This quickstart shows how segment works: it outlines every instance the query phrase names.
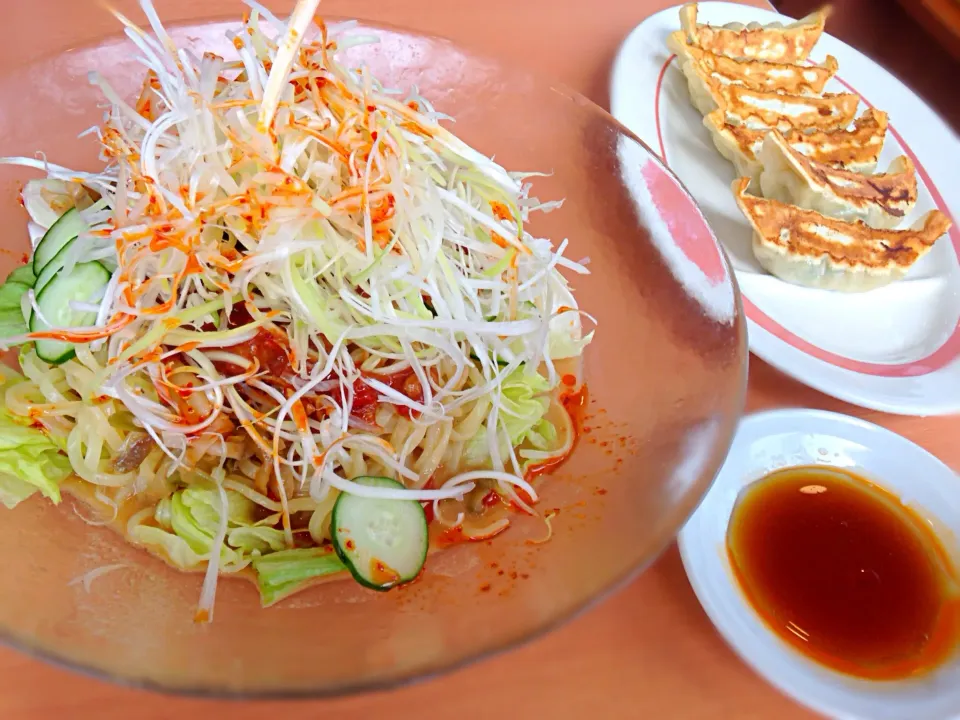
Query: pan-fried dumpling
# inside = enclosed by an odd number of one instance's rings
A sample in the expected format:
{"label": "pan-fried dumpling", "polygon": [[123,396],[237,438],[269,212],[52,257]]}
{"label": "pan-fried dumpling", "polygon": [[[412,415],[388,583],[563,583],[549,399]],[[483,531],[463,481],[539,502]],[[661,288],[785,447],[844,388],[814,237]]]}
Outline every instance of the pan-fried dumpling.
{"label": "pan-fried dumpling", "polygon": [[682,32],[688,44],[726,57],[789,63],[798,63],[805,60],[822,34],[830,9],[825,7],[802,19],[786,25],[776,22],[768,25],[731,23],[720,27],[697,24],[697,3],[691,3],[681,7],[680,14]]}
{"label": "pan-fried dumpling", "polygon": [[764,197],[819,212],[830,217],[849,221],[860,220],[875,228],[893,228],[913,209],[917,199],[917,183],[913,163],[904,155],[893,160],[886,174],[865,175],[836,168],[811,160],[791,147],[780,133],[774,130],[767,134],[758,156],[763,169],[758,182]]}
{"label": "pan-fried dumpling", "polygon": [[727,85],[719,88],[721,100],[720,105],[727,123],[757,130],[776,129],[787,131],[794,129],[819,130],[835,130],[847,127],[853,121],[860,98],[854,93],[828,93],[818,97],[756,91],[735,85]]}
{"label": "pan-fried dumpling", "polygon": [[[854,122],[852,129],[808,132],[792,129],[782,134],[792,148],[815,161],[860,173],[873,173],[884,143],[887,126],[887,114],[870,107]],[[717,110],[704,117],[704,124],[708,129],[719,152],[734,164],[739,174],[758,181],[762,166],[756,158],[768,130],[752,130],[744,126],[726,124],[723,111]]]}
{"label": "pan-fried dumpling", "polygon": [[797,95],[821,95],[827,81],[836,73],[838,65],[835,58],[829,55],[823,65],[806,66],[751,60],[738,60],[711,53],[682,42],[682,33],[678,32],[670,36],[668,44],[677,55],[681,69],[688,81],[689,91],[694,105],[704,114],[711,112],[723,101],[720,89],[726,85],[739,85],[749,90],[764,92],[780,92]]}
{"label": "pan-fried dumpling", "polygon": [[888,124],[887,113],[869,107],[854,123],[851,128],[824,132],[803,132],[791,131],[785,136],[792,147],[799,152],[815,161],[860,173],[874,173],[884,142]]}
{"label": "pan-fried dumpling", "polygon": [[930,211],[912,228],[904,230],[886,230],[872,228],[859,221],[851,223],[827,217],[814,211],[746,194],[750,178],[739,178],[732,186],[737,203],[754,230],[753,251],[760,265],[773,275],[787,282],[808,287],[851,292],[865,291],[888,284],[905,276],[911,266],[927,253],[938,239],[950,229],[951,222],[946,215],[936,210]]}

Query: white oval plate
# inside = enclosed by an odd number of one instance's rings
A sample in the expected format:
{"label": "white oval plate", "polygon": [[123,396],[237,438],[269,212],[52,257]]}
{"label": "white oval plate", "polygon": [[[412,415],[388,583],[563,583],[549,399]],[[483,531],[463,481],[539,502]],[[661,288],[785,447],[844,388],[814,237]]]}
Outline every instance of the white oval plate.
{"label": "white oval plate", "polygon": [[789,466],[820,464],[853,470],[893,493],[932,522],[941,538],[960,537],[960,478],[937,458],[908,440],[881,427],[848,416],[816,410],[790,409],[757,413],[742,420],[726,460],[711,489],[679,535],[679,547],[688,578],[706,613],[728,643],[755,671],[786,694],[822,714],[847,720],[942,720],[960,714],[960,656],[922,679],[892,682],[862,681],[824,668],[807,659],[771,632],[742,595],[728,560],[725,539],[731,514],[740,490],[774,470]]}
{"label": "white oval plate", "polygon": [[[735,203],[729,186],[736,176],[733,166],[717,152],[698,112],[690,103],[686,82],[665,44],[668,35],[679,28],[678,6],[652,15],[632,31],[621,47],[614,64],[611,87],[611,113],[659,154],[690,191],[728,254],[742,292],[751,350],[780,370],[825,393],[862,406],[902,414],[932,415],[960,412],[960,229],[957,225],[899,282],[866,293],[848,294],[804,288],[785,283],[762,271],[751,251],[751,230]],[[934,207],[960,219],[960,140],[928,106],[883,68],[842,42],[824,33],[810,57],[818,63],[829,53],[839,60],[839,73],[825,89],[832,92],[856,90],[862,98],[860,113],[869,103],[889,113],[890,126],[878,169],[885,169],[893,157],[908,153],[917,167],[920,189],[918,203],[907,224]],[[699,4],[699,21],[714,24],[756,21],[762,23],[785,19],[773,12],[732,3],[706,2]]]}

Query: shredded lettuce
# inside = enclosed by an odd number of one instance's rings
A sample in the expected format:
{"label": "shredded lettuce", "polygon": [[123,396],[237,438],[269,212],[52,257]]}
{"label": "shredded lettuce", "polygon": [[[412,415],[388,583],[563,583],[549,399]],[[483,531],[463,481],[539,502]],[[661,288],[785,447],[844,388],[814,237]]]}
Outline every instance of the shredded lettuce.
{"label": "shredded lettuce", "polygon": [[186,541],[179,536],[159,528],[145,525],[138,525],[131,530],[131,538],[137,543],[162,550],[171,563],[180,568],[185,569],[196,568],[206,560],[205,556],[194,551]]}
{"label": "shredded lettuce", "polygon": [[[60,446],[41,430],[31,426],[29,419],[15,416],[0,404],[0,501],[8,508],[12,508],[38,491],[55,503],[59,503],[61,498],[59,486],[72,472],[68,458],[60,452]],[[10,386],[23,381],[23,377],[11,369],[4,366],[0,371],[0,396]]]}
{"label": "shredded lettuce", "polygon": [[227,544],[246,554],[257,552],[263,553],[282,550],[285,546],[285,540],[283,531],[272,527],[257,526],[255,527],[238,527],[228,532],[227,539]]}
{"label": "shredded lettuce", "polygon": [[189,507],[183,502],[182,491],[174,494],[171,498],[171,521],[173,532],[185,541],[195,552],[203,554],[209,552],[216,532],[217,522],[216,517],[213,523],[204,524],[202,520],[210,520],[202,514],[200,519],[194,516]]}
{"label": "shredded lettuce", "polygon": [[[219,523],[217,490],[200,485],[194,485],[178,491],[158,504],[154,517],[163,528],[140,526],[135,529],[136,539],[141,543],[160,547],[173,563],[181,567],[192,567],[202,562],[211,551]],[[250,552],[272,547],[277,543],[269,532],[270,528],[254,528],[254,503],[235,491],[226,491],[228,507],[228,547],[224,547],[221,553],[222,560],[228,563],[241,563]],[[283,532],[273,531],[280,534],[282,548]],[[237,537],[236,544],[230,540]],[[242,530],[255,532],[238,532]]]}
{"label": "shredded lettuce", "polygon": [[[547,379],[524,365],[510,374],[501,385],[499,401],[499,423],[506,431],[511,445],[516,446],[528,439],[537,447],[545,449],[558,438],[555,428],[545,417],[550,405],[549,392],[551,388]],[[466,449],[466,459],[469,465],[481,465],[489,460],[487,436],[487,427],[485,424],[468,443]],[[506,455],[508,451],[506,439],[501,437],[500,446],[501,454]]]}
{"label": "shredded lettuce", "polygon": [[[211,530],[212,535],[219,521],[218,500],[218,490],[195,485],[187,488],[178,493],[182,503],[200,526]],[[245,526],[255,524],[254,512],[256,505],[249,499],[234,491],[227,491],[226,495],[228,499],[228,526]]]}
{"label": "shredded lettuce", "polygon": [[19,503],[33,495],[37,491],[37,487],[5,472],[0,475],[0,502],[9,509],[15,508]]}
{"label": "shredded lettuce", "polygon": [[[345,566],[329,548],[316,548],[285,550],[284,531],[268,526],[255,524],[253,511],[255,504],[236,492],[227,490],[229,531],[221,555],[222,561],[241,567],[251,561],[256,571],[263,604],[269,605],[296,590],[308,579],[342,571]],[[132,535],[135,541],[161,550],[174,565],[185,569],[194,568],[205,562],[212,548],[219,521],[215,497],[217,490],[201,486],[192,486],[177,491],[159,504],[154,518],[167,529],[143,525],[133,528]]]}
{"label": "shredded lettuce", "polygon": [[558,440],[558,434],[556,428],[552,423],[545,419],[541,419],[534,427],[529,430],[524,439],[533,447],[539,450],[550,450],[556,447]]}
{"label": "shredded lettuce", "polygon": [[254,558],[252,563],[257,575],[262,604],[268,606],[296,591],[308,580],[344,571],[346,567],[331,548],[301,548],[281,551]]}
{"label": "shredded lettuce", "polygon": [[501,386],[500,399],[500,418],[514,446],[523,441],[529,431],[538,424],[549,408],[550,400],[548,393],[551,388],[545,377],[523,365],[506,378]]}

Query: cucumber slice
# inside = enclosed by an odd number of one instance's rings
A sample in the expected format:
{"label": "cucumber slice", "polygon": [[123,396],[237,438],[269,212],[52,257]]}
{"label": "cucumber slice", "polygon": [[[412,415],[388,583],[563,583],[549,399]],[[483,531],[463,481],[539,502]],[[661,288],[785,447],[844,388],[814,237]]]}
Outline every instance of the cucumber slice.
{"label": "cucumber slice", "polygon": [[16,309],[18,315],[22,315],[20,311],[22,294],[30,288],[26,285],[18,282],[11,282],[9,280],[0,286],[0,310]]}
{"label": "cucumber slice", "polygon": [[6,282],[17,282],[31,287],[35,284],[36,277],[33,271],[32,262],[16,268],[6,277]]}
{"label": "cucumber slice", "polygon": [[75,238],[66,242],[55,256],[47,262],[38,275],[33,286],[35,294],[37,297],[46,286],[57,274],[64,266],[66,257],[70,248],[75,240]]}
{"label": "cucumber slice", "polygon": [[[387,590],[399,584],[415,579],[424,565],[429,544],[427,520],[422,507],[418,501],[368,498],[344,492],[339,495],[332,511],[331,524],[332,543],[337,554],[360,584],[375,590]],[[382,477],[359,477],[352,481],[365,486],[395,489],[402,489],[403,485],[391,479]]]}
{"label": "cucumber slice", "polygon": [[[41,314],[34,313],[30,320],[30,331],[35,332],[49,329],[40,314],[55,327],[60,328],[81,327],[90,325],[96,318],[96,312],[78,311],[70,307],[70,301],[92,302],[97,292],[105,287],[109,281],[111,275],[103,266],[96,262],[77,264],[70,273],[60,272],[51,280],[37,297],[36,302]],[[36,340],[36,348],[39,358],[51,363],[59,364],[73,357],[75,353],[73,344],[57,340]]]}
{"label": "cucumber slice", "polygon": [[44,266],[58,254],[63,247],[78,236],[80,232],[86,230],[86,225],[77,209],[72,207],[65,213],[49,228],[36,247],[33,259],[33,271],[35,275],[39,276]]}

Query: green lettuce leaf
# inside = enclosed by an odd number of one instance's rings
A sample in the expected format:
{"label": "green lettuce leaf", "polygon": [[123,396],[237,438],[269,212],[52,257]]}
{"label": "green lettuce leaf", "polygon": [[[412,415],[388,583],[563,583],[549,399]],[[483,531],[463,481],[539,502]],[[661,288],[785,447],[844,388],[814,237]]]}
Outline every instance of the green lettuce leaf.
{"label": "green lettuce leaf", "polygon": [[157,548],[163,551],[172,564],[183,569],[195,568],[205,562],[205,557],[195,552],[183,538],[159,528],[145,525],[138,525],[130,532],[134,541],[140,544]]}
{"label": "green lettuce leaf", "polygon": [[[201,485],[193,485],[179,492],[183,504],[201,527],[212,529],[214,535],[219,524],[219,493],[217,489]],[[255,522],[254,513],[256,504],[236,491],[226,490],[228,505],[228,526],[242,526],[251,525]]]}
{"label": "green lettuce leaf", "polygon": [[33,485],[22,480],[13,475],[4,472],[0,474],[0,501],[6,508],[11,509],[15,508],[19,503],[36,493],[38,489],[36,485]]}
{"label": "green lettuce leaf", "polygon": [[32,426],[29,419],[14,415],[2,406],[3,393],[11,386],[23,381],[23,377],[4,365],[0,370],[0,501],[8,508],[12,508],[38,491],[55,503],[59,503],[61,498],[59,486],[72,472],[69,460],[60,452],[61,446],[41,430]]}
{"label": "green lettuce leaf", "polygon": [[[180,567],[188,568],[200,563],[211,551],[219,525],[219,503],[217,490],[201,486],[192,486],[178,491],[158,503],[155,518],[162,528],[142,526],[135,529],[135,538],[144,544],[157,546],[167,554],[172,562]],[[227,490],[228,512],[228,527],[238,528],[254,522],[254,503],[238,493]],[[221,552],[221,559],[227,563],[239,563],[243,560],[244,548],[234,549],[224,545]]]}
{"label": "green lettuce leaf", "polygon": [[253,527],[238,527],[228,532],[227,541],[228,545],[237,549],[242,553],[249,554],[256,551],[262,553],[283,550],[285,546],[285,537],[283,531],[272,527],[255,526]]}
{"label": "green lettuce leaf", "polygon": [[257,575],[262,604],[268,606],[287,596],[298,589],[308,580],[344,571],[346,567],[331,548],[303,548],[279,551],[253,558],[252,563]]}
{"label": "green lettuce leaf", "polygon": [[190,508],[183,502],[183,491],[178,491],[171,497],[170,514],[171,525],[174,533],[181,538],[197,553],[202,554],[209,553],[218,525],[218,520],[216,516],[212,517],[213,522],[209,522],[210,518],[201,516],[203,521],[194,516]]}
{"label": "green lettuce leaf", "polygon": [[545,419],[541,419],[534,427],[530,429],[526,435],[525,439],[528,444],[538,450],[551,450],[557,447],[558,439],[558,434],[556,428],[552,423]]}
{"label": "green lettuce leaf", "polygon": [[[537,447],[549,447],[549,443],[556,440],[557,434],[551,423],[544,418],[551,404],[548,393],[551,388],[546,378],[522,365],[507,377],[501,385],[499,421],[507,431],[511,445],[516,446],[528,439]],[[467,464],[476,466],[484,464],[489,458],[486,425],[467,444],[465,453]],[[500,455],[505,456],[509,451],[505,440],[501,439]]]}
{"label": "green lettuce leaf", "polygon": [[525,366],[521,366],[507,377],[501,386],[500,409],[499,417],[507,431],[513,445],[520,443],[531,429],[539,423],[549,408],[550,400],[547,394],[551,387],[545,377],[534,371],[527,371]]}
{"label": "green lettuce leaf", "polygon": [[[204,484],[195,484],[177,491],[158,503],[154,516],[161,528],[152,528],[147,543],[160,546],[175,563],[186,562],[191,563],[202,562],[204,556],[210,553],[219,525],[219,491]],[[240,563],[251,556],[282,549],[286,546],[283,531],[271,527],[256,525],[256,504],[236,491],[225,490],[228,508],[228,530],[221,557],[225,563]]]}

